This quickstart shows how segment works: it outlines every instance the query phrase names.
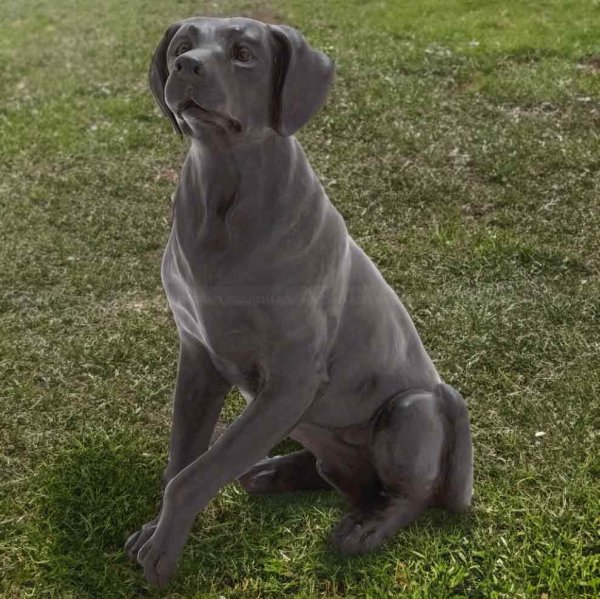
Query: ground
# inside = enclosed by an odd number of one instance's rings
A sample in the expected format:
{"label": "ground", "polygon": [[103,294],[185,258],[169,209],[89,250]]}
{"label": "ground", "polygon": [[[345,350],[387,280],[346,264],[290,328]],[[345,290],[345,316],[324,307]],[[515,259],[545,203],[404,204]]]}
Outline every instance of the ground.
{"label": "ground", "polygon": [[[1,270],[0,401],[0,594],[7,596],[126,596],[154,593],[121,550],[127,535],[154,515],[167,445],[177,350],[176,332],[160,285],[159,266],[170,223],[170,198],[186,148],[154,106],[145,81],[150,55],[168,23],[193,14],[239,14],[295,25],[337,61],[337,79],[327,106],[299,136],[334,203],[343,214],[350,230],[406,304],[443,377],[465,394],[471,414],[476,459],[474,508],[462,517],[433,510],[376,554],[358,558],[340,558],[325,544],[326,533],[344,511],[343,502],[330,492],[273,498],[248,497],[237,484],[227,486],[200,517],[167,596],[432,597],[579,597],[599,594],[597,529],[599,506],[597,425],[599,421],[600,4],[590,0],[377,2],[300,0],[282,2],[113,0],[6,0],[0,9]],[[241,407],[240,397],[230,396],[223,422],[232,420]]]}

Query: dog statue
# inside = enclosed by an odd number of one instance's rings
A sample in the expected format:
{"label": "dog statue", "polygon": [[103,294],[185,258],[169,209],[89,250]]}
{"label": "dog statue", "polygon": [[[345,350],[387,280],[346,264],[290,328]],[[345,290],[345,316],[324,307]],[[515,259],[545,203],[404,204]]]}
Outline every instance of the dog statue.
{"label": "dog statue", "polygon": [[[156,49],[149,72],[152,94],[176,131],[192,139],[174,199],[173,225],[162,262],[162,280],[181,340],[169,457],[163,479],[164,493],[160,515],[128,539],[125,550],[142,565],[147,581],[163,587],[171,577],[196,516],[224,485],[237,479],[249,493],[271,493],[334,487],[353,507],[332,532],[331,541],[346,555],[371,551],[434,504],[458,512],[469,508],[472,492],[472,449],[468,412],[460,394],[441,380],[405,308],[374,265],[348,234],[344,221],[327,196],[294,135],[323,105],[335,71],[332,59],[312,48],[297,30],[244,18],[191,18],[170,26]],[[228,391],[235,386],[244,395],[248,406],[211,447],[209,442]],[[287,435],[305,448],[287,456],[265,457]]]}

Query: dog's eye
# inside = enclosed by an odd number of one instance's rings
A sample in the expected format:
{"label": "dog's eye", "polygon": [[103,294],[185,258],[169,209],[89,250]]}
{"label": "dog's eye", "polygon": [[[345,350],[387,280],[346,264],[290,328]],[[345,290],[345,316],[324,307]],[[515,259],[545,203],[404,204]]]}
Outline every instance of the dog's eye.
{"label": "dog's eye", "polygon": [[250,50],[245,46],[236,46],[233,51],[233,58],[238,61],[243,62],[247,62],[252,58],[252,54]]}
{"label": "dog's eye", "polygon": [[191,48],[189,43],[187,42],[182,42],[176,47],[175,52],[175,56],[179,56],[184,53],[188,52]]}

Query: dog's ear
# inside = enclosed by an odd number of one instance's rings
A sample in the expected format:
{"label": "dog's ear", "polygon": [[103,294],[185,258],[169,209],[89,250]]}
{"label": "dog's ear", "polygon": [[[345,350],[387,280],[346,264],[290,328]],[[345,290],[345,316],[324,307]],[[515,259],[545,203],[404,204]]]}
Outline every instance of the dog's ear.
{"label": "dog's ear", "polygon": [[282,137],[291,135],[306,123],[318,110],[324,102],[333,80],[334,70],[334,63],[327,55],[312,48],[305,39],[302,34],[292,27],[276,25],[270,25],[274,46],[273,84],[272,111],[273,127]]}
{"label": "dog's ear", "polygon": [[164,88],[169,74],[167,66],[166,55],[170,42],[181,26],[180,22],[169,26],[154,52],[150,66],[149,73],[149,78],[150,88],[157,103],[163,112],[169,119],[175,132],[182,136],[182,132],[172,111],[170,110],[165,101]]}

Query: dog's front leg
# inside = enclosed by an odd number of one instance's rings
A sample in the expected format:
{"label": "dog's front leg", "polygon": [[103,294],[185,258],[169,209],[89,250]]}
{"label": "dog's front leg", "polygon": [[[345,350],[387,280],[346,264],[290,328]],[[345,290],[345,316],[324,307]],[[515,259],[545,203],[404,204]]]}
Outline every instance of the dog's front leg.
{"label": "dog's front leg", "polygon": [[[207,450],[214,428],[230,386],[217,372],[207,351],[199,342],[183,335],[181,339],[177,378],[173,403],[173,415],[168,463],[162,478],[163,491],[172,478],[200,455]],[[158,517],[143,526],[140,530],[130,536],[124,546],[129,557],[135,560],[140,549],[153,533],[158,523]]]}
{"label": "dog's front leg", "polygon": [[[269,378],[258,396],[210,449],[185,468],[170,481],[165,490],[160,518],[154,533],[138,553],[138,562],[143,565],[145,577],[153,584],[163,586],[169,581],[175,569],[177,561],[191,529],[196,515],[224,485],[240,476],[263,457],[290,432],[314,399],[324,378],[317,374],[313,366],[313,373],[302,376],[285,376],[279,368],[273,369],[277,374]],[[285,366],[292,364],[295,372],[303,372],[295,356]]]}
{"label": "dog's front leg", "polygon": [[201,343],[182,335],[181,340],[177,379],[175,391],[168,463],[162,479],[164,489],[170,480],[195,459],[207,450],[226,396],[231,386],[216,370],[208,353]]}

